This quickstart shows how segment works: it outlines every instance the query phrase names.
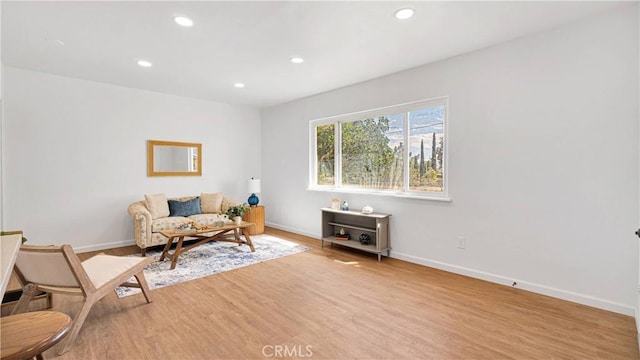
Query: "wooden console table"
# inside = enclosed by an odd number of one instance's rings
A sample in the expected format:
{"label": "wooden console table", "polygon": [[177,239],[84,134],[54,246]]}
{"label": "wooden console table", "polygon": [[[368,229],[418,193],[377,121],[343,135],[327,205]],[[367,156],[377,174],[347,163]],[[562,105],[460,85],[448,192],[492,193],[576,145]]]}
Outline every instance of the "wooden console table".
{"label": "wooden console table", "polygon": [[71,327],[71,318],[67,315],[63,313],[51,311],[36,311],[3,317],[1,324],[1,348],[0,352],[2,360],[18,360],[34,358],[43,359],[41,354],[59,342],[67,334]]}
{"label": "wooden console table", "polygon": [[[256,224],[243,221],[239,224],[233,223],[228,223],[219,227],[210,227],[199,230],[168,230],[159,232],[168,239],[159,261],[163,261],[166,257],[172,260],[170,270],[175,269],[178,258],[182,253],[208,242],[213,241],[222,241],[248,245],[253,253],[255,249],[247,230]],[[192,237],[200,240],[195,243],[183,249],[182,246],[185,237]],[[172,254],[169,251],[175,239],[177,239],[176,248]],[[222,236],[232,231],[235,237],[231,238]],[[245,240],[240,239],[241,232]]]}
{"label": "wooden console table", "polygon": [[[324,242],[327,242],[353,248],[360,250],[377,254],[379,262],[383,252],[386,252],[387,257],[390,256],[389,221],[391,214],[374,213],[366,214],[359,211],[349,211],[337,210],[329,208],[322,208],[322,234],[321,243],[324,248]],[[350,236],[346,239],[340,239],[336,236],[339,232],[341,228]],[[364,244],[359,241],[359,237],[363,234],[368,235],[369,241]]]}

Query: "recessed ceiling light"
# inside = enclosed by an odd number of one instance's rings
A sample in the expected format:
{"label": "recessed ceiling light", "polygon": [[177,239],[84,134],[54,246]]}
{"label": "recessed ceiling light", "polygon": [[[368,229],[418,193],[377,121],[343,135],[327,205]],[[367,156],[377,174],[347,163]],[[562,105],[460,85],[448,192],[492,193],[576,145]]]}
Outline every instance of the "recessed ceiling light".
{"label": "recessed ceiling light", "polygon": [[174,21],[178,24],[185,27],[189,27],[193,26],[194,22],[190,19],[186,17],[180,16],[176,16],[178,17],[174,17]]}
{"label": "recessed ceiling light", "polygon": [[147,67],[147,68],[152,66],[152,63],[148,61],[144,60],[139,60],[138,59],[137,64],[142,67]]}
{"label": "recessed ceiling light", "polygon": [[394,14],[397,19],[404,20],[408,19],[413,16],[415,12],[414,9],[410,8],[404,8],[396,11]]}
{"label": "recessed ceiling light", "polygon": [[300,64],[298,63],[303,63],[304,61],[304,59],[300,57],[293,57],[289,60],[293,63]]}
{"label": "recessed ceiling light", "polygon": [[245,86],[245,84],[243,83],[236,83],[233,85],[237,88],[244,88]]}

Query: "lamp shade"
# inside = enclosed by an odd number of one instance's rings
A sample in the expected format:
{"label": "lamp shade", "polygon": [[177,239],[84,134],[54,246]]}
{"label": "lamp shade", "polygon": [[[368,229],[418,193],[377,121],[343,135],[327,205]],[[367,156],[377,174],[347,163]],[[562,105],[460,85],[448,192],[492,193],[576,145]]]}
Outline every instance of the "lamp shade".
{"label": "lamp shade", "polygon": [[248,199],[248,202],[250,206],[255,206],[259,203],[259,199],[256,195],[256,193],[260,193],[261,189],[260,180],[258,179],[251,178],[248,183],[248,188],[251,195]]}
{"label": "lamp shade", "polygon": [[248,192],[253,194],[260,193],[261,191],[261,183],[260,179],[257,179],[251,178],[248,183]]}

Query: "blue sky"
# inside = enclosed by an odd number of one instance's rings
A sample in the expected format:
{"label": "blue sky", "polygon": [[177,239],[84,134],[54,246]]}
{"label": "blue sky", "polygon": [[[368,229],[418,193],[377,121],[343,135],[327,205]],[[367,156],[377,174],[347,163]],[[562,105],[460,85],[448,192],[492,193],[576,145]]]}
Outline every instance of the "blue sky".
{"label": "blue sky", "polygon": [[[420,142],[423,138],[425,151],[430,154],[431,150],[433,133],[435,132],[437,142],[443,136],[444,126],[443,127],[444,113],[444,106],[439,106],[413,111],[409,113],[410,138],[410,152],[414,155],[420,152]],[[402,140],[402,131],[404,114],[386,115],[390,120],[390,129],[387,133],[387,137],[390,139],[389,146],[393,148],[399,144]]]}

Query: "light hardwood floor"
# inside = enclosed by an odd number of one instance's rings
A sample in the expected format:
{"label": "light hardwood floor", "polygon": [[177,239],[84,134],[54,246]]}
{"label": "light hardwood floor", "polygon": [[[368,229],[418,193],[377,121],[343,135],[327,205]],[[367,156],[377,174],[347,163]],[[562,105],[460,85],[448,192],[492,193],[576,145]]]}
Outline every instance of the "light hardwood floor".
{"label": "light hardwood floor", "polygon": [[[119,299],[112,293],[93,307],[71,351],[61,357],[56,356],[58,345],[44,354],[46,358],[71,359],[244,359],[293,357],[319,359],[639,359],[634,320],[630,317],[392,259],[377,262],[375,256],[337,247],[321,249],[318,240],[267,228],[268,233],[292,239],[313,247],[310,251],[152,291],[155,300],[147,305],[141,295]],[[54,309],[72,314],[79,309],[75,298],[55,295]],[[119,256],[136,252],[137,247],[128,247],[106,251]]]}

